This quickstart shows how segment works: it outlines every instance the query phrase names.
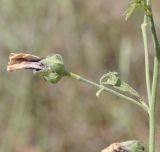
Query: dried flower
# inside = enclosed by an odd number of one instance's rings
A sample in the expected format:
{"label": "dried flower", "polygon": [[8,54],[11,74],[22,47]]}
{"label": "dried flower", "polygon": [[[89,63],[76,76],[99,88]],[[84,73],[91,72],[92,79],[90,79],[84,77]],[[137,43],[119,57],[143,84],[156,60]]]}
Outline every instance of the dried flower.
{"label": "dried flower", "polygon": [[139,141],[135,140],[129,140],[131,141],[127,141],[119,143],[114,143],[109,146],[100,152],[144,152],[144,148]]}
{"label": "dried flower", "polygon": [[63,59],[62,59],[61,55],[57,54],[44,58],[41,58],[37,56],[29,54],[21,53],[11,53],[9,57],[9,62],[7,67],[7,71],[12,71],[20,69],[32,69],[34,74],[38,74],[42,77],[47,81],[53,83],[57,83],[63,76],[67,75],[67,70],[66,72],[65,67],[63,63]]}
{"label": "dried flower", "polygon": [[40,62],[41,60],[41,58],[37,56],[29,54],[19,53],[11,53],[9,57],[9,63],[8,61],[7,71],[12,71],[22,69],[32,69],[41,70],[43,67],[42,63]]}

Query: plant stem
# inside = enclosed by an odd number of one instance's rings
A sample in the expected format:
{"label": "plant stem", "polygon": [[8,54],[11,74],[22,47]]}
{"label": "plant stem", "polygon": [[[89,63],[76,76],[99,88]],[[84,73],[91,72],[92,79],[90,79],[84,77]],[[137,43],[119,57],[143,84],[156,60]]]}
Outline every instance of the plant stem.
{"label": "plant stem", "polygon": [[158,57],[155,57],[154,62],[154,72],[153,77],[152,92],[150,105],[149,110],[149,152],[155,152],[155,130],[156,114],[156,98],[157,86],[158,82],[159,70],[159,62],[157,58]]}
{"label": "plant stem", "polygon": [[[147,4],[148,7],[151,14],[151,15],[148,16],[147,17],[145,13],[144,22],[145,23],[147,23],[148,19],[150,19],[151,25],[151,29],[154,46],[155,51],[154,64],[153,78],[152,85],[152,89],[151,94],[150,96],[149,82],[148,84],[149,78],[148,79],[149,74],[149,70],[148,72],[147,71],[149,68],[149,64],[147,65],[148,60],[147,57],[145,57],[145,60],[146,64],[145,63],[146,68],[146,74],[147,88],[149,103],[149,152],[155,152],[155,133],[156,127],[155,129],[156,119],[156,97],[158,81],[159,71],[160,52],[160,48],[158,40],[154,23],[153,15],[152,15],[151,0],[146,0]],[[143,34],[144,46],[145,52],[145,56],[146,56],[147,45],[147,31],[144,26],[142,29]],[[145,24],[144,25],[145,27]]]}
{"label": "plant stem", "polygon": [[153,41],[156,54],[156,56],[159,62],[160,62],[160,48],[157,36],[155,27],[154,22],[153,16],[151,16],[153,15],[149,16],[151,23],[151,28]]}
{"label": "plant stem", "polygon": [[144,21],[142,25],[141,26],[143,39],[144,45],[145,59],[145,69],[146,81],[147,93],[148,97],[148,101],[150,101],[151,92],[150,81],[150,74],[149,59],[148,47],[147,40],[147,29],[148,19],[146,15],[144,17]]}
{"label": "plant stem", "polygon": [[105,91],[115,95],[121,98],[131,102],[137,105],[143,109],[147,112],[148,112],[148,106],[143,102],[141,102],[125,95],[118,92],[107,87],[96,83],[92,81],[86,79],[78,75],[71,72],[67,74],[69,75],[69,76],[77,80],[81,81],[85,83],[93,86],[99,89],[103,89]]}
{"label": "plant stem", "polygon": [[155,130],[156,116],[156,97],[158,81],[159,71],[159,61],[160,49],[158,40],[155,28],[153,16],[151,16],[153,15],[149,16],[151,23],[151,28],[153,40],[155,51],[156,52],[154,60],[154,70],[153,75],[152,90],[150,102],[149,111],[149,152],[155,152],[155,132],[156,128]]}

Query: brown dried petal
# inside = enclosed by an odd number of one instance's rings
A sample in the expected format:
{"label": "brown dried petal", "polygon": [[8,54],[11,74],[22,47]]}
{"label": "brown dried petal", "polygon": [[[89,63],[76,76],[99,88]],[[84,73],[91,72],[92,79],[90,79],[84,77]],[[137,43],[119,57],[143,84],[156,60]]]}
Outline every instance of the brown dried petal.
{"label": "brown dried petal", "polygon": [[39,70],[42,69],[42,64],[38,61],[41,61],[41,58],[37,56],[29,54],[21,53],[11,53],[9,57],[9,63],[8,61],[7,71],[11,71],[21,69],[35,69]]}
{"label": "brown dried petal", "polygon": [[114,143],[112,144],[106,148],[101,151],[102,152],[127,152],[129,151],[125,150],[123,146],[119,143]]}

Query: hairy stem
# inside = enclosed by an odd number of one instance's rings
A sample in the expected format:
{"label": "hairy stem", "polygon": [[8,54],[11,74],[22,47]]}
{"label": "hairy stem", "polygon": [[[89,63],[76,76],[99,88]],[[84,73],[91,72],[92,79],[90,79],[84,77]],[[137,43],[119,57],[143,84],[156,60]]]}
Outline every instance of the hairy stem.
{"label": "hairy stem", "polygon": [[67,74],[69,75],[69,76],[77,80],[81,81],[85,83],[93,86],[99,89],[103,89],[105,91],[115,95],[121,98],[131,102],[137,105],[143,109],[147,112],[148,112],[148,106],[143,102],[141,102],[125,95],[118,92],[107,87],[96,83],[92,81],[86,79],[78,75],[71,72]]}

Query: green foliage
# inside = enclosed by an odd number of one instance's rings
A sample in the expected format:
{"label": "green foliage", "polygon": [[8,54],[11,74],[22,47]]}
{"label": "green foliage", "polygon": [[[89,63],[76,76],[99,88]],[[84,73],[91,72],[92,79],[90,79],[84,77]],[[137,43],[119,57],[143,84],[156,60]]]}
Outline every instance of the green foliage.
{"label": "green foliage", "polygon": [[127,93],[132,96],[139,97],[137,98],[141,99],[141,97],[138,92],[134,89],[128,84],[120,79],[119,74],[120,73],[114,72],[108,72],[108,73],[103,75],[100,79],[100,85],[106,86],[104,85],[110,86],[120,91],[121,92]]}
{"label": "green foliage", "polygon": [[129,5],[126,11],[125,12],[126,20],[131,16],[138,7],[142,8],[147,16],[150,16],[151,14],[151,8],[148,6],[147,5],[146,0],[131,0],[129,3]]}
{"label": "green foliage", "polygon": [[126,20],[132,15],[136,8],[140,6],[140,4],[138,3],[131,2],[129,5],[128,9],[126,11],[125,10]]}
{"label": "green foliage", "polygon": [[[115,137],[110,134],[116,131],[116,139],[127,138],[135,134],[146,142],[148,124],[142,122],[148,118],[136,110],[137,115],[136,119],[142,126],[144,133],[137,127],[132,128],[133,130],[129,132],[130,126],[134,126],[135,122],[129,115],[125,115],[123,108],[116,109],[118,104],[104,102],[109,96],[98,98],[102,102],[97,102],[99,105],[92,108],[95,99],[91,92],[87,92],[87,97],[84,98],[84,87],[80,87],[76,92],[77,87],[76,83],[72,83],[73,85],[69,89],[72,94],[67,92],[69,82],[64,85],[55,85],[51,89],[46,89],[47,83],[42,83],[28,72],[19,72],[12,74],[6,73],[5,68],[8,56],[11,51],[20,51],[21,49],[30,50],[30,53],[41,55],[52,54],[54,50],[64,50],[63,54],[71,68],[83,73],[87,71],[85,74],[87,77],[92,76],[88,70],[98,71],[103,71],[111,66],[115,69],[115,61],[112,57],[117,53],[119,44],[118,40],[131,34],[132,39],[138,47],[134,57],[142,61],[143,60],[139,53],[142,49],[141,42],[137,37],[138,32],[130,32],[137,24],[135,19],[135,24],[129,24],[125,26],[127,32],[123,32],[124,25],[119,24],[119,19],[120,11],[125,2],[123,1],[118,5],[119,9],[117,11],[117,0],[111,3],[108,1],[101,1],[93,0],[93,5],[88,1],[84,0],[80,1],[70,1],[59,0],[51,1],[47,0],[34,1],[2,0],[0,14],[2,22],[0,23],[1,37],[1,47],[1,88],[1,115],[0,119],[1,125],[2,139],[0,151],[9,152],[3,149],[3,144],[12,151],[20,152],[23,151],[48,151],[81,151],[86,152],[91,151],[95,151],[105,142],[113,141]],[[59,78],[56,73],[49,73],[43,71],[47,76],[43,77],[48,81],[57,82]],[[141,66],[138,68],[128,70],[133,74],[138,71],[136,80],[141,81],[144,68]],[[117,116],[117,112],[120,119],[125,117],[125,121],[118,122],[113,119],[113,115]],[[86,118],[87,113],[96,123],[91,125]],[[99,116],[101,121],[96,122],[97,118],[87,110],[92,110]],[[133,13],[135,9],[139,7],[133,5],[127,18]],[[91,135],[95,139],[94,142],[86,142]],[[140,89],[145,88],[145,84],[142,80]],[[151,14],[147,6],[145,9],[148,15]],[[43,150],[42,145],[48,146],[48,150]],[[24,131],[20,128],[22,124],[25,126]],[[78,81],[81,77],[73,75]],[[111,125],[105,125],[107,121],[111,122]],[[111,12],[115,10],[116,14],[107,12]],[[61,92],[62,95],[58,95],[57,92]],[[129,113],[133,110],[127,109]],[[16,147],[22,148],[18,151]],[[76,62],[73,65],[73,58]],[[113,62],[108,62],[109,58]],[[51,102],[56,100],[61,102]],[[121,127],[123,124],[127,128]],[[137,14],[136,19],[140,17]],[[150,47],[151,41],[148,41]],[[96,77],[93,73],[93,79]],[[28,125],[22,123],[22,122],[30,124]],[[36,149],[27,149],[29,147]],[[157,0],[154,5],[158,4]],[[117,97],[113,100],[117,101]],[[100,132],[103,128],[103,133]],[[33,126],[36,126],[34,130]],[[27,134],[21,133],[21,131]]]}

